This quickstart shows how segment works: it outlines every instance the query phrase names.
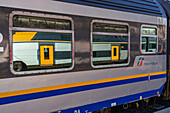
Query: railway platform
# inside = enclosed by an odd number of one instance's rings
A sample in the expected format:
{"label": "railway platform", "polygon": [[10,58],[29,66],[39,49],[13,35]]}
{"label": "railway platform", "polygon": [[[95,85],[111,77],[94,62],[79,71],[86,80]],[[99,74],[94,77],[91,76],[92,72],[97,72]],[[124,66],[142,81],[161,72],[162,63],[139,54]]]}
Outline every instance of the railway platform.
{"label": "railway platform", "polygon": [[154,112],[155,113],[170,113],[170,107],[164,109]]}

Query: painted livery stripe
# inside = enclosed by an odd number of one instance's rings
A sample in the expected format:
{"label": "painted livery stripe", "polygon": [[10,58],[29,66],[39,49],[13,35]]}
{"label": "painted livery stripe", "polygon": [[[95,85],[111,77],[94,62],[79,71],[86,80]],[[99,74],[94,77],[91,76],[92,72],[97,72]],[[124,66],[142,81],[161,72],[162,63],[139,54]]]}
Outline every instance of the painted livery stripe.
{"label": "painted livery stripe", "polygon": [[24,42],[24,43],[28,42],[32,43],[30,42],[62,42],[71,43],[71,41],[66,41],[54,40],[32,40],[28,41],[16,41],[13,43],[20,43]]}
{"label": "painted livery stripe", "polygon": [[[116,86],[126,84],[140,82],[144,81],[148,81],[148,76],[143,77],[135,78],[131,79],[127,79],[118,81],[114,81],[103,83],[88,85],[81,86],[75,87],[71,87],[63,89],[51,90],[42,92],[32,93],[22,95],[12,96],[8,97],[0,98],[0,105],[8,104],[13,103],[25,101],[37,99],[49,97],[61,95],[66,94],[74,93],[84,91],[90,90],[103,88],[108,87]],[[166,74],[161,74],[163,75],[154,75],[150,77],[150,80],[165,78],[166,76]]]}
{"label": "painted livery stripe", "polygon": [[143,77],[147,77],[148,75],[153,76],[158,75],[156,76],[166,74],[166,71],[161,72],[149,73],[136,75],[121,77],[111,78],[99,80],[90,81],[82,82],[67,84],[61,85],[51,86],[38,88],[28,89],[15,91],[0,93],[0,98],[8,97],[13,96],[22,95],[34,93],[49,91],[54,90],[64,89],[69,88],[83,86],[98,84],[103,83],[118,81],[122,80],[131,79]]}
{"label": "painted livery stripe", "polygon": [[127,44],[129,42],[92,42],[95,44],[102,43],[100,44],[107,43],[126,43]]}
{"label": "painted livery stripe", "polygon": [[57,42],[71,42],[71,41],[57,40],[35,40],[33,39],[36,35],[38,32],[16,32],[13,36],[13,42],[32,42],[36,41],[35,42],[43,41],[47,41],[50,42],[48,41]]}
{"label": "painted livery stripe", "polygon": [[[160,88],[155,90],[144,92],[131,95],[125,96],[126,97],[121,97],[113,99],[103,101],[99,102],[86,105],[82,106],[80,106],[76,107],[63,110],[59,110],[60,112],[61,113],[74,113],[76,109],[77,110],[78,110],[82,113],[87,113],[85,112],[92,113],[90,112],[94,111],[105,108],[110,107],[116,106],[119,105],[126,103],[132,102],[135,101],[140,100],[141,95],[142,96],[142,100],[143,99],[151,97],[156,96],[158,92],[162,92],[162,91],[164,87],[164,85]],[[57,111],[55,112],[51,112],[54,113],[58,113]]]}

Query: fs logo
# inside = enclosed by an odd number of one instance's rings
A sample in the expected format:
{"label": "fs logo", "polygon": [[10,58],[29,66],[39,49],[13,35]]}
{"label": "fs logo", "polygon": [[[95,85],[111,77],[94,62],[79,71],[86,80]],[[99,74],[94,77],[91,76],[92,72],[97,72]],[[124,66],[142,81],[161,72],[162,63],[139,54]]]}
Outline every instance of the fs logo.
{"label": "fs logo", "polygon": [[138,67],[142,66],[144,59],[143,57],[140,57],[138,63],[137,62],[137,67]]}

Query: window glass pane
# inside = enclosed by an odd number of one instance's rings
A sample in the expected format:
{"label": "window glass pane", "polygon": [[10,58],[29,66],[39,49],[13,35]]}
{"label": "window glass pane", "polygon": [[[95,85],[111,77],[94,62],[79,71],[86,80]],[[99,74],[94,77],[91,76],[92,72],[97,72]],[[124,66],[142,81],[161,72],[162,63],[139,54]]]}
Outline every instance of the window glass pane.
{"label": "window glass pane", "polygon": [[[92,59],[93,63],[94,66],[105,65],[114,65],[123,64],[128,62],[128,36],[112,35],[108,34],[108,35],[105,35],[101,33],[95,34],[93,32],[92,39],[92,51],[93,55]],[[123,25],[118,25],[106,24],[96,23],[94,24],[93,25],[93,31],[96,32],[104,32],[107,34],[107,32],[120,33],[128,33],[127,26]]]}
{"label": "window glass pane", "polygon": [[43,32],[39,32],[19,31],[13,31],[13,56],[13,67],[15,71],[25,71],[32,70],[49,69],[53,69],[68,68],[72,66],[72,34],[70,33],[57,33]]}
{"label": "window glass pane", "polygon": [[103,32],[118,33],[128,33],[128,26],[124,25],[116,25],[112,24],[98,23],[94,23],[93,26],[93,31],[96,32]]}
{"label": "window glass pane", "polygon": [[66,30],[71,30],[71,22],[68,20],[58,19],[54,19],[42,18],[38,17],[24,16],[19,16],[17,15],[13,17],[13,26],[15,27],[19,27],[34,28],[40,28],[51,29]]}
{"label": "window glass pane", "polygon": [[156,28],[147,28],[143,27],[142,30],[142,35],[157,35],[157,32]]}
{"label": "window glass pane", "polygon": [[156,49],[157,43],[157,38],[153,37],[149,37],[149,45],[148,49],[149,47],[148,51],[151,52],[156,52],[157,47]]}
{"label": "window glass pane", "polygon": [[144,37],[142,37],[142,52],[147,52],[148,51],[147,42],[146,38]]}
{"label": "window glass pane", "polygon": [[141,44],[142,50],[142,52],[156,52],[157,50],[157,29],[155,28],[147,27],[143,27],[142,30],[142,35],[141,33],[142,37],[142,44],[141,42],[142,46]]}
{"label": "window glass pane", "polygon": [[93,37],[93,41],[96,42],[118,42],[125,43],[123,42],[127,43],[128,41],[128,37],[127,36],[123,36],[109,35],[98,35],[94,34]]}
{"label": "window glass pane", "polygon": [[49,59],[49,48],[44,48],[44,59]]}
{"label": "window glass pane", "polygon": [[142,51],[145,52],[156,52],[157,48],[157,38],[155,37],[142,37]]}

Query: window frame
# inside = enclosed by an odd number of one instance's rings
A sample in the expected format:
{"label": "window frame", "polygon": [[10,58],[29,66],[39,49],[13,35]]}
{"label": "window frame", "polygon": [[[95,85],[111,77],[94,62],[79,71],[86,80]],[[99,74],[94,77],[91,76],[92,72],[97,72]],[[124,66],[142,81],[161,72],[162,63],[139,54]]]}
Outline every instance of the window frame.
{"label": "window frame", "polygon": [[[91,34],[90,39],[90,44],[91,48],[90,46],[91,58],[91,66],[94,68],[104,68],[115,67],[126,66],[130,64],[130,28],[128,23],[113,21],[102,20],[94,19],[96,20],[92,20],[91,25],[91,27],[90,36]],[[93,65],[93,48],[92,50],[93,44],[93,34],[109,35],[116,35],[123,36],[128,36],[128,56],[127,54],[128,58],[128,62],[127,63],[117,64],[100,65],[97,66]],[[93,24],[95,23],[110,24],[122,25],[126,25],[128,27],[128,31],[127,35],[126,35],[123,33],[115,33],[99,32],[93,32]]]}
{"label": "window frame", "polygon": [[[14,12],[10,13],[9,18],[9,32],[10,40],[9,38],[10,46],[10,69],[13,74],[18,75],[36,74],[45,73],[43,74],[54,72],[58,72],[69,71],[73,69],[74,67],[74,58],[75,54],[74,49],[74,23],[72,18],[71,17],[55,15],[46,14],[40,13],[26,12],[16,11],[12,11]],[[72,44],[71,48],[72,52],[72,63],[71,67],[67,68],[63,68],[57,69],[58,68],[51,69],[47,69],[37,70],[39,69],[35,70],[25,71],[18,72],[14,71],[13,66],[13,40],[12,31],[29,31],[44,32],[61,33],[71,33],[72,35],[72,39],[71,44]],[[69,20],[71,24],[71,30],[61,30],[53,29],[32,28],[17,27],[13,27],[13,18],[15,15],[24,16],[29,16],[45,18],[58,19],[62,19]]]}
{"label": "window frame", "polygon": [[[153,25],[147,25],[143,24],[142,26],[141,24],[140,31],[140,52],[143,54],[154,54],[158,53],[158,27]],[[143,52],[142,49],[142,37],[156,37],[157,39],[157,40],[156,43],[157,41],[156,47],[156,51],[154,52]],[[142,32],[142,28],[144,27],[151,28],[155,28],[156,30],[157,35],[143,35]]]}

